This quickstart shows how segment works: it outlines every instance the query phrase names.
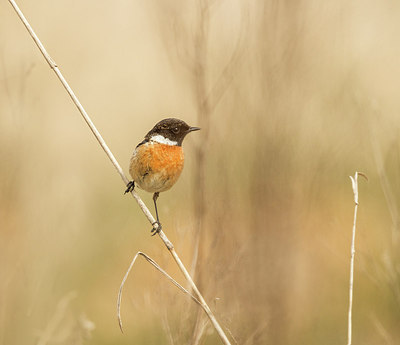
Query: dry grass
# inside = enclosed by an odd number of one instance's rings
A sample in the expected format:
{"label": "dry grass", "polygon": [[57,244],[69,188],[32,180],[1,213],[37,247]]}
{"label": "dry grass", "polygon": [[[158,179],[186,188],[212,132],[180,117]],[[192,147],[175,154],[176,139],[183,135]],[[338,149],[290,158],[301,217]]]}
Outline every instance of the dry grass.
{"label": "dry grass", "polygon": [[[399,90],[398,5],[394,2],[331,2],[303,1],[292,3],[255,1],[248,4],[249,21],[240,62],[234,66],[233,79],[210,116],[206,144],[200,135],[185,142],[187,165],[177,186],[160,198],[160,210],[169,236],[188,265],[192,262],[196,227],[196,153],[199,146],[206,145],[203,191],[207,205],[202,226],[203,256],[197,263],[203,270],[203,289],[206,299],[212,301],[218,317],[240,344],[345,344],[350,232],[353,204],[347,176],[358,170],[367,173],[370,183],[360,185],[364,205],[359,209],[353,317],[353,344],[399,343],[399,212]],[[148,224],[124,197],[119,180],[81,121],[71,103],[25,33],[8,3],[0,3],[0,177],[0,344],[38,343],[38,330],[44,331],[53,318],[58,302],[72,290],[78,294],[68,305],[76,319],[83,312],[97,326],[86,343],[188,344],[196,324],[197,306],[145,268],[136,268],[143,281],[125,290],[125,335],[121,335],[115,320],[115,296],[131,254],[140,250],[146,252],[175,277],[179,274],[168,256],[148,234]],[[40,36],[89,111],[119,161],[128,163],[131,151],[147,130],[159,119],[173,114],[196,126],[198,105],[185,53],[192,55],[198,3],[181,1],[108,3],[35,1],[21,3]],[[206,90],[211,90],[235,50],[242,27],[243,1],[212,1],[208,28]],[[219,344],[219,340],[206,326],[201,335],[200,344]],[[141,193],[146,203],[152,197]]]}

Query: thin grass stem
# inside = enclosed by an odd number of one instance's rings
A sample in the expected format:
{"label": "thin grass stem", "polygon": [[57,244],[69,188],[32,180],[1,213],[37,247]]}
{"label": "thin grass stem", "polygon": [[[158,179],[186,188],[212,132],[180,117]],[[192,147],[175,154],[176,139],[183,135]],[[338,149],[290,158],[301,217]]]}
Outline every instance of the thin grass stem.
{"label": "thin grass stem", "polygon": [[[81,114],[102,148],[106,154],[124,182],[125,186],[129,183],[129,179],[125,175],[121,167],[87,113],[70,86],[64,77],[55,61],[51,57],[29,23],[17,4],[14,0],[9,0],[9,2],[12,6],[20,19],[24,25],[50,67],[55,73]],[[162,230],[158,233],[161,239],[170,252],[176,263],[194,291],[218,334],[225,345],[232,345],[209,307],[205,301],[175,250],[173,245]],[[155,219],[138,194],[133,190],[131,193],[141,209],[151,224],[155,224]],[[157,222],[154,227],[158,227]]]}
{"label": "thin grass stem", "polygon": [[348,338],[347,345],[351,345],[352,341],[352,315],[353,297],[354,275],[355,244],[356,226],[357,218],[357,214],[359,202],[358,193],[358,175],[362,176],[368,180],[366,175],[359,172],[355,172],[355,177],[349,176],[351,180],[354,197],[355,206],[354,211],[353,223],[352,234],[351,248],[350,271],[349,294],[348,324]]}

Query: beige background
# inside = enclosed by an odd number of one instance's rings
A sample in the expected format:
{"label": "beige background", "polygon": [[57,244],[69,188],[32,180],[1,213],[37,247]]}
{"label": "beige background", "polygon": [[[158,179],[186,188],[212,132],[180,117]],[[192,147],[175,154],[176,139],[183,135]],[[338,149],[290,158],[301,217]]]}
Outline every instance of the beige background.
{"label": "beige background", "polygon": [[[133,148],[157,121],[173,115],[203,129],[185,140],[186,166],[178,184],[159,198],[160,215],[166,231],[188,267],[197,267],[195,278],[224,327],[228,328],[239,344],[337,344],[346,342],[350,245],[354,203],[349,176],[358,170],[368,174],[369,182],[361,181],[355,271],[354,310],[354,344],[397,344],[400,340],[399,208],[400,8],[397,1],[156,1],[19,1],[19,5],[87,110],[125,171]],[[0,2],[0,344],[220,344],[209,325],[202,329],[203,318],[194,304],[143,262],[139,261],[126,285],[123,308],[125,334],[120,333],[116,319],[116,298],[119,284],[135,252],[144,250],[180,281],[184,282],[160,240],[149,236],[150,226],[130,196],[123,196],[123,184],[7,1]],[[151,195],[139,192],[152,210]]]}

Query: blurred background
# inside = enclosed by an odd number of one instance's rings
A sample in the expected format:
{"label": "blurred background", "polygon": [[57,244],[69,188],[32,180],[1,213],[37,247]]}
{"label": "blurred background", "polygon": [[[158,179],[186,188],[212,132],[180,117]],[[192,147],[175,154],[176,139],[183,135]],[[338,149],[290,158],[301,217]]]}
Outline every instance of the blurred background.
{"label": "blurred background", "polygon": [[[159,198],[160,215],[165,231],[234,344],[341,344],[346,343],[351,232],[353,223],[354,201],[349,176],[360,170],[368,176],[369,183],[360,178],[360,202],[357,231],[353,317],[353,344],[400,344],[400,207],[400,96],[400,4],[396,1],[229,1],[225,0],[161,1],[18,1],[19,5],[63,73],[127,174],[131,151],[153,125],[164,117],[177,117],[203,129],[185,139],[186,167],[177,185]],[[160,239],[150,236],[150,226],[131,196],[123,195],[123,183],[7,1],[0,2],[0,344],[221,344],[200,308],[139,257],[125,286],[122,313],[125,334],[121,334],[116,317],[116,301],[119,285],[135,252],[143,250],[186,287],[187,285]],[[151,194],[139,192],[152,211]]]}

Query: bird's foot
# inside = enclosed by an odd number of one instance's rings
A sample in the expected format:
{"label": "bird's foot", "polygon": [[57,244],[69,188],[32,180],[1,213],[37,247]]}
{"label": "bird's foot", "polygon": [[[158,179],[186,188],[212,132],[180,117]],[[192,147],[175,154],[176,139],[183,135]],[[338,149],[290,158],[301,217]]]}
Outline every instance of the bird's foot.
{"label": "bird's foot", "polygon": [[125,190],[124,194],[129,193],[134,190],[135,186],[135,182],[133,181],[129,181],[126,187],[128,188]]}
{"label": "bird's foot", "polygon": [[[152,235],[150,236],[153,236],[157,234],[162,230],[162,226],[160,222],[158,221],[156,221],[152,224],[153,228],[152,227],[151,233]],[[154,227],[156,224],[158,225],[157,228]]]}

